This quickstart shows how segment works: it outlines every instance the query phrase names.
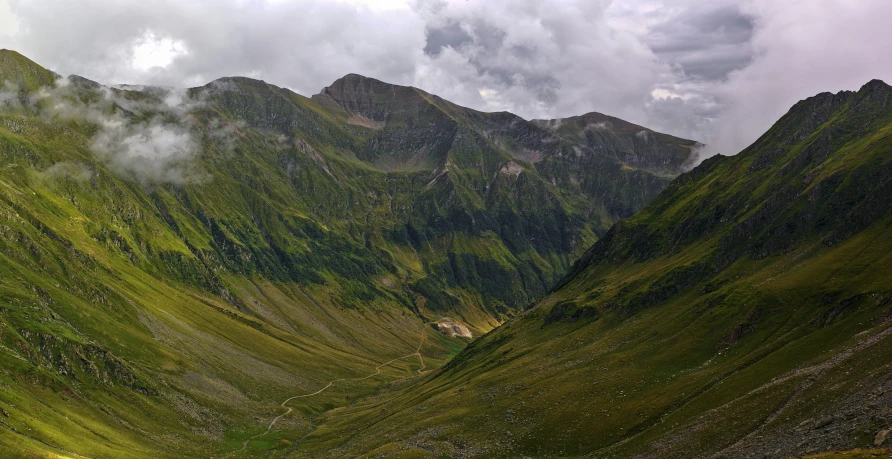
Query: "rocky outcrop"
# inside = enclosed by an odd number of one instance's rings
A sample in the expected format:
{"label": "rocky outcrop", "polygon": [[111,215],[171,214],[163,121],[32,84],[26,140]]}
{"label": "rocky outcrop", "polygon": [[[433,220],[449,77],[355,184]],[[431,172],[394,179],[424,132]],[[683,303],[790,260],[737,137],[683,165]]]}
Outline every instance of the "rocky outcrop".
{"label": "rocky outcrop", "polygon": [[442,318],[436,324],[438,331],[452,338],[457,338],[472,339],[473,335],[467,326],[457,322],[450,318]]}

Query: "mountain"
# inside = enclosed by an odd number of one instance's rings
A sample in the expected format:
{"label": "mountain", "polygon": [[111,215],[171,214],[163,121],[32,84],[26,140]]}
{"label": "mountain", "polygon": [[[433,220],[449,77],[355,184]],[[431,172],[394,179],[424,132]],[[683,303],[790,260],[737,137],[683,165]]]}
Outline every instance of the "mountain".
{"label": "mountain", "polygon": [[3,77],[2,82],[8,87],[3,89],[15,87],[17,90],[28,91],[36,91],[43,87],[51,87],[60,76],[42,67],[18,53],[14,51],[2,49],[0,52],[0,73]]}
{"label": "mountain", "polygon": [[734,157],[714,156],[678,178],[639,213],[616,224],[588,250],[558,286],[523,313],[479,339],[430,376],[325,414],[316,430],[301,441],[298,451],[348,457],[357,454],[408,457],[803,457],[888,457],[892,422],[892,126],[892,87],[874,80],[856,92],[824,93],[798,103],[754,144]]}
{"label": "mountain", "polygon": [[[349,123],[380,129],[382,133],[368,145],[361,157],[385,170],[433,170],[448,173],[450,168],[475,185],[489,184],[497,172],[513,176],[522,170],[535,169],[540,178],[562,189],[579,190],[606,208],[608,220],[631,216],[695,158],[699,143],[666,135],[611,117],[595,113],[567,119],[527,121],[510,113],[484,113],[464,108],[415,88],[392,85],[357,75],[348,75],[323,90],[314,100],[344,110]],[[478,169],[483,172],[481,177],[468,176]],[[434,145],[427,139],[437,139]]]}
{"label": "mountain", "polygon": [[[633,143],[602,144],[505,113],[488,114],[460,107],[423,92],[350,74],[311,99],[255,79],[233,77],[188,90],[134,86],[108,87],[78,76],[63,78],[14,52],[0,51],[0,275],[0,447],[8,456],[167,457],[245,456],[295,448],[293,440],[311,432],[320,413],[352,403],[388,384],[407,384],[444,364],[468,344],[467,336],[480,336],[513,316],[559,281],[578,257],[618,219],[634,214],[680,173],[679,151],[693,152],[697,143],[663,136],[666,160],[652,146]],[[649,161],[628,164],[637,155]]]}
{"label": "mountain", "polygon": [[534,124],[555,131],[562,137],[573,143],[586,146],[596,152],[614,159],[627,165],[659,175],[673,177],[678,175],[678,171],[686,168],[695,157],[691,152],[703,146],[697,143],[683,140],[636,125],[617,118],[597,113],[590,113],[585,115],[565,119],[543,120],[533,120]]}

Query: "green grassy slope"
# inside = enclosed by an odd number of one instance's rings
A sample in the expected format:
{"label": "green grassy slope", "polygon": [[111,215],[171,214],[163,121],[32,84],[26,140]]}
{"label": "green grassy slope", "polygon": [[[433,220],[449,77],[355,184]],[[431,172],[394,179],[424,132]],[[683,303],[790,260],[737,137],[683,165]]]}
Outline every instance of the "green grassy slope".
{"label": "green grassy slope", "polygon": [[[788,457],[834,451],[829,457],[868,457],[886,452],[875,450],[880,433],[892,425],[892,207],[892,87],[875,80],[856,93],[822,94],[797,104],[769,132],[737,156],[712,158],[678,179],[640,213],[617,224],[585,254],[562,285],[520,316],[476,341],[442,369],[407,388],[396,389],[326,414],[323,424],[301,443],[306,455],[332,450],[343,456],[404,457]],[[346,432],[361,431],[345,442]]]}
{"label": "green grassy slope", "polygon": [[[611,205],[576,186],[564,186],[525,162],[516,174],[515,146],[498,146],[481,134],[480,122],[463,115],[451,125],[459,131],[435,168],[386,169],[374,159],[393,151],[388,129],[354,118],[338,105],[246,78],[229,78],[183,92],[154,88],[107,88],[79,77],[62,79],[12,51],[0,52],[0,159],[0,450],[13,457],[197,457],[283,454],[296,448],[293,440],[314,431],[320,414],[386,387],[401,387],[455,355],[467,342],[437,333],[432,324],[446,315],[468,325],[476,335],[490,330],[558,281],[573,260],[619,215],[610,208],[633,209],[641,204],[623,196],[653,196],[669,179],[615,163],[598,181],[618,180]],[[282,400],[323,390],[316,396],[289,401],[291,412],[268,427],[284,411]],[[435,149],[441,139],[417,134],[421,149]],[[477,156],[485,166],[472,167]]]}
{"label": "green grassy slope", "polygon": [[5,90],[14,89],[25,94],[29,91],[36,91],[43,87],[53,86],[56,80],[60,77],[52,72],[40,66],[14,51],[4,49],[0,49],[0,73],[3,77],[2,83],[6,86]]}
{"label": "green grassy slope", "polygon": [[[1,449],[11,456],[162,457],[204,457],[238,451],[245,440],[263,433],[268,422],[284,410],[278,406],[286,397],[316,391],[334,379],[367,377],[383,362],[418,352],[432,368],[465,345],[432,331],[387,255],[313,219],[279,162],[290,161],[296,171],[314,162],[281,145],[277,138],[229,117],[225,105],[206,100],[185,118],[166,109],[154,92],[111,91],[111,96],[89,81],[71,77],[67,86],[43,86],[36,92],[19,87],[16,99],[6,100],[0,118],[0,355]],[[181,125],[190,122],[198,153],[195,180],[156,182],[96,153],[97,121],[114,122],[124,118],[148,137],[154,125],[178,134]],[[422,363],[415,357],[394,362],[373,378],[343,383],[310,401],[293,404],[299,410],[276,425],[276,432],[302,432],[313,416],[389,382],[414,375]],[[275,447],[261,435],[247,445],[243,455]],[[319,166],[303,174],[308,182],[328,174]],[[23,69],[37,66],[16,55]]]}

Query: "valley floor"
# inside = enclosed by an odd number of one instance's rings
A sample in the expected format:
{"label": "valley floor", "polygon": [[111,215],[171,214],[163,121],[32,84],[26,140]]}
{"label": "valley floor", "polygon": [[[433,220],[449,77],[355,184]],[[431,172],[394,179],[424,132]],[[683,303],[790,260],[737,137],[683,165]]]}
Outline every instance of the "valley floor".
{"label": "valley floor", "polygon": [[[256,441],[262,447],[268,444],[263,441],[263,437],[280,438],[281,434],[277,432],[272,432],[277,423],[294,412],[295,408],[291,406],[296,401],[302,401],[319,395],[338,384],[364,382],[382,375],[382,369],[391,366],[396,362],[414,358],[418,359],[419,367],[413,370],[412,374],[403,378],[404,382],[422,375],[427,368],[422,351],[424,345],[427,339],[428,327],[424,324],[420,330],[420,341],[415,352],[391,360],[376,366],[374,372],[366,376],[354,378],[344,378],[332,380],[322,388],[312,393],[292,396],[283,401],[280,406],[286,411],[271,421],[264,432],[253,436],[244,441],[240,450],[233,452],[234,456],[255,454],[257,452],[249,452],[249,444]],[[294,441],[283,457],[296,453],[299,446],[299,441]],[[278,446],[287,446],[289,440],[279,440]]]}

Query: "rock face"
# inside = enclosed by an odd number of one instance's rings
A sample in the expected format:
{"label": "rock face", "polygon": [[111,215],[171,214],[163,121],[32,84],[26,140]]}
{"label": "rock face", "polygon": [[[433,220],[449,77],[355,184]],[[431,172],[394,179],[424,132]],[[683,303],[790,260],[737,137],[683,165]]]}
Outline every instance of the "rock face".
{"label": "rock face", "polygon": [[[666,135],[611,117],[596,113],[560,120],[528,121],[510,113],[484,113],[462,107],[416,88],[393,85],[358,75],[349,75],[335,82],[313,98],[319,104],[342,109],[352,124],[369,125],[380,131],[357,156],[387,171],[436,171],[449,162],[464,173],[461,182],[475,190],[488,186],[484,181],[512,160],[537,173],[530,180],[539,180],[563,190],[574,190],[606,210],[610,220],[630,216],[644,205],[696,158],[700,143]],[[442,183],[456,185],[452,177]],[[482,172],[482,177],[475,177],[476,170]]]}
{"label": "rock face", "polygon": [[424,97],[429,95],[411,87],[390,84],[374,79],[355,74],[351,74],[337,80],[328,87],[324,88],[318,97],[322,98],[329,97],[341,108],[349,113],[361,115],[377,123],[406,123],[417,121],[424,116],[426,111],[433,107]]}
{"label": "rock face", "polygon": [[469,329],[464,325],[456,322],[450,318],[443,318],[436,324],[439,331],[448,336],[454,338],[459,338],[472,339],[473,335]]}
{"label": "rock face", "polygon": [[886,442],[888,438],[890,433],[892,430],[888,429],[880,430],[875,437],[874,442],[874,446],[879,447],[883,446]]}
{"label": "rock face", "polygon": [[[352,438],[348,451],[411,449],[444,456],[460,456],[471,443],[477,456],[544,457],[787,457],[888,446],[892,416],[892,381],[889,376],[892,332],[892,87],[874,80],[855,92],[819,95],[797,104],[754,144],[735,157],[714,157],[677,179],[635,216],[617,223],[590,248],[562,282],[523,314],[473,342],[432,378],[389,398],[387,415],[366,417],[376,400],[330,423],[348,431],[353,422],[375,426]],[[652,140],[651,134],[627,126],[628,142]],[[603,118],[592,118],[587,133],[611,128]],[[558,122],[541,122],[542,126],[560,130]],[[434,415],[428,421],[419,407]]]}

